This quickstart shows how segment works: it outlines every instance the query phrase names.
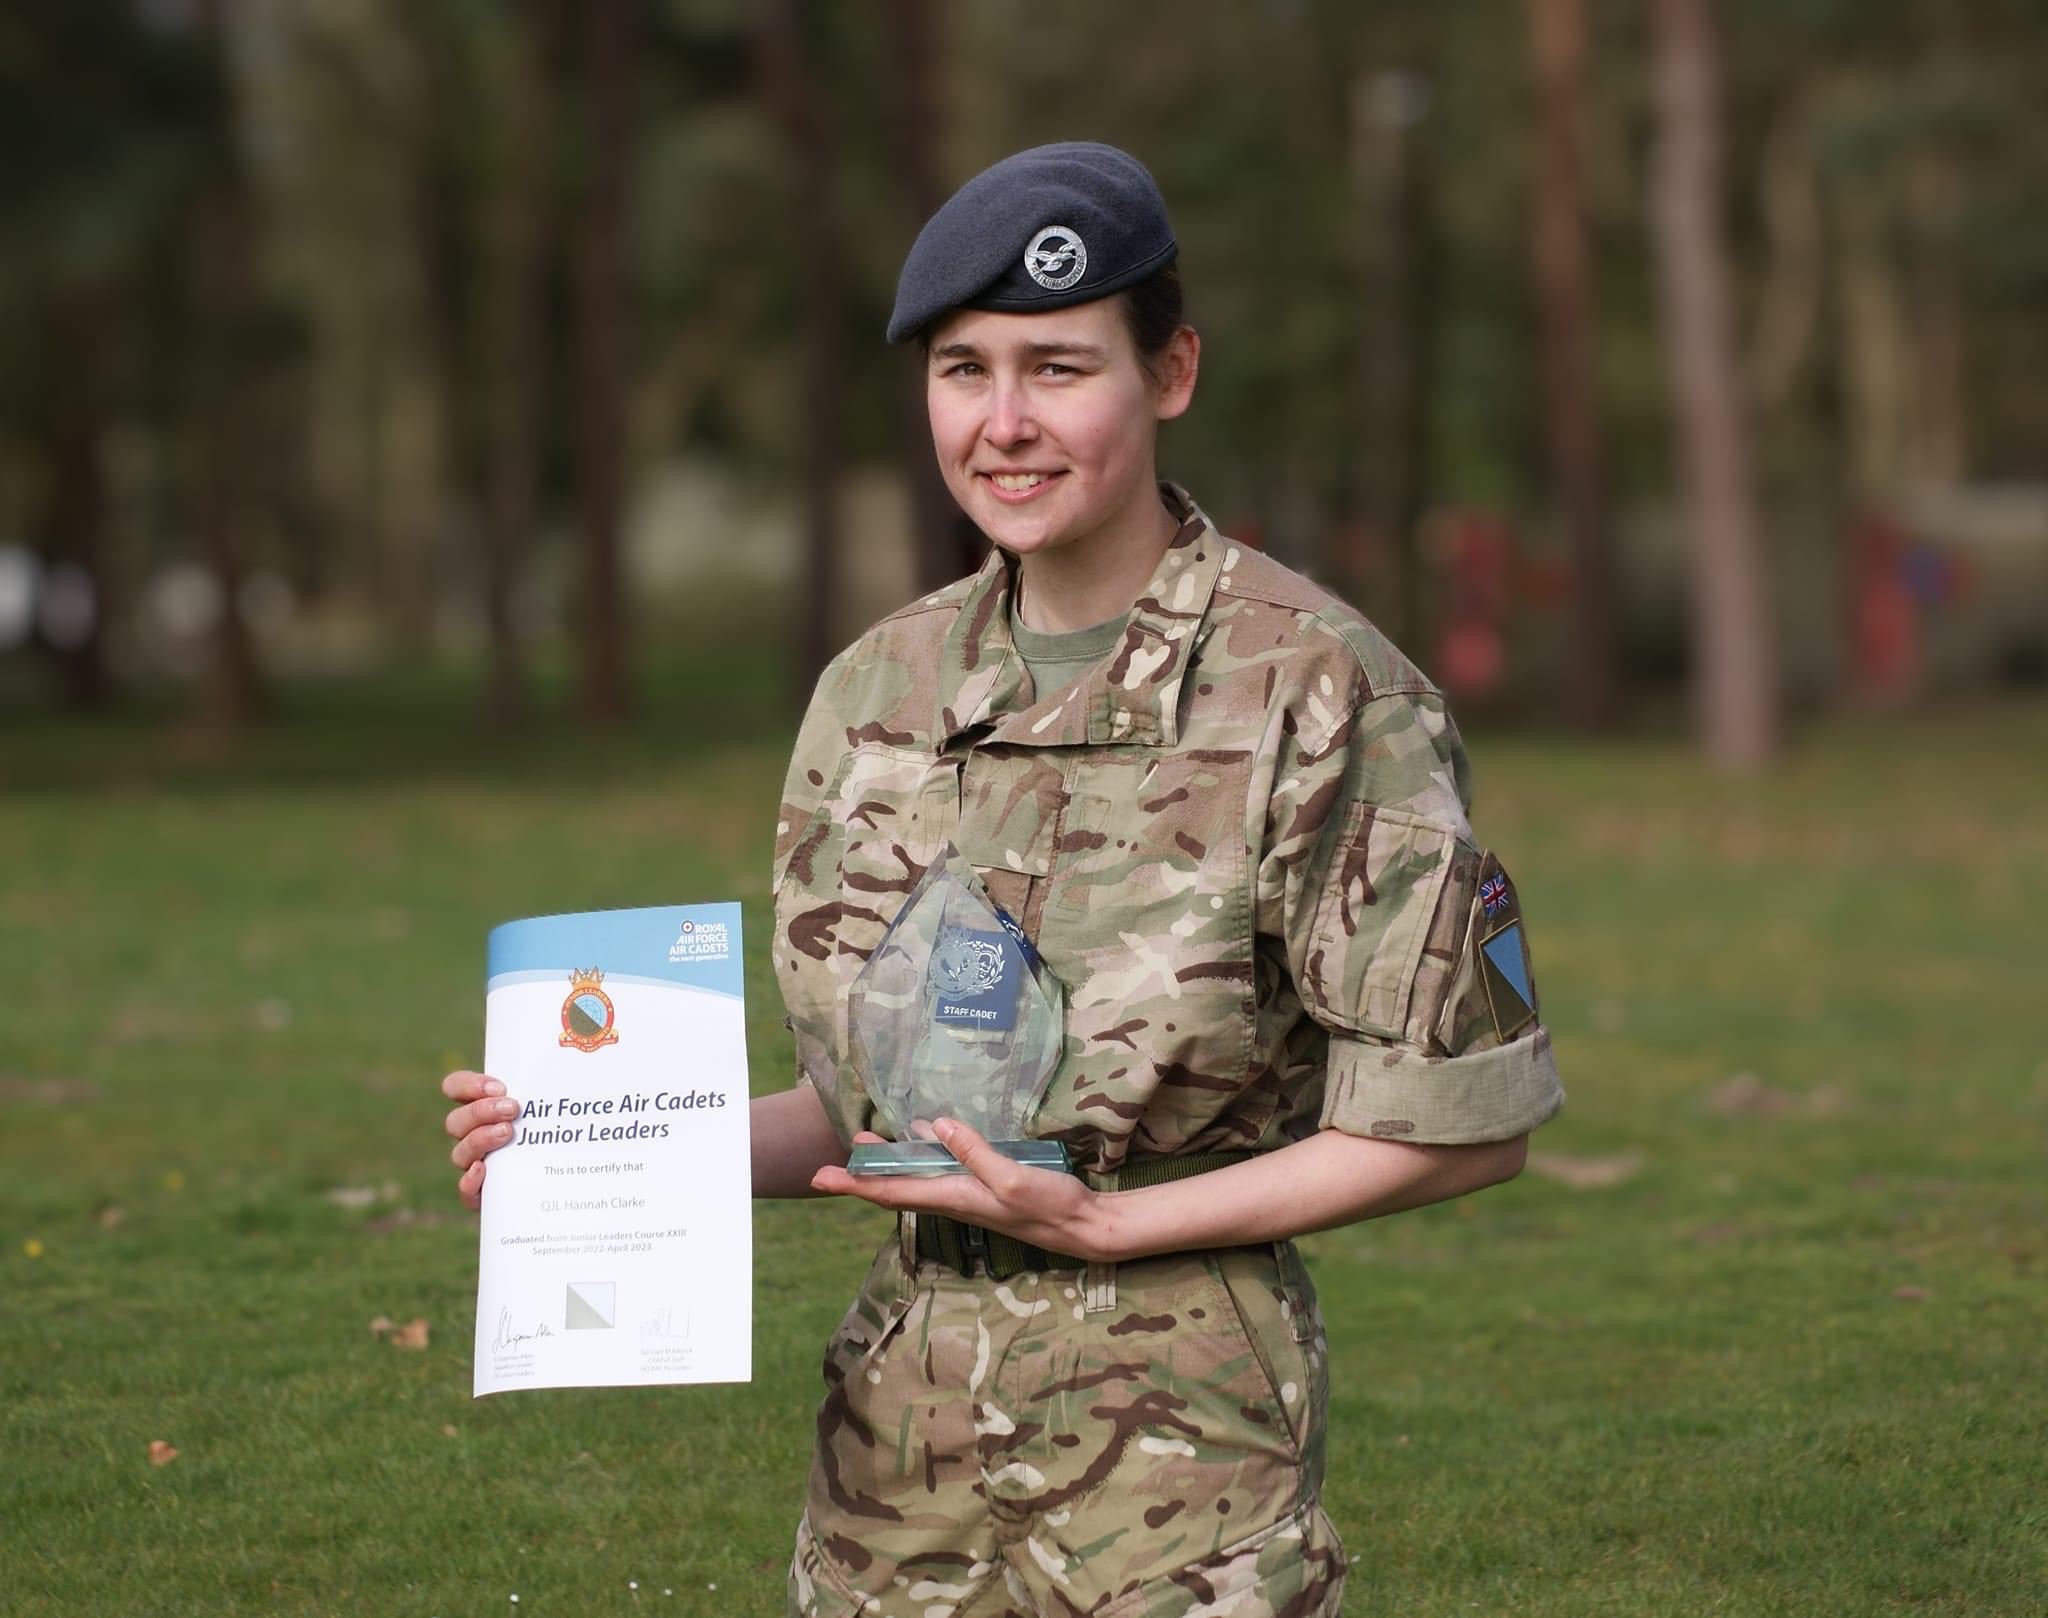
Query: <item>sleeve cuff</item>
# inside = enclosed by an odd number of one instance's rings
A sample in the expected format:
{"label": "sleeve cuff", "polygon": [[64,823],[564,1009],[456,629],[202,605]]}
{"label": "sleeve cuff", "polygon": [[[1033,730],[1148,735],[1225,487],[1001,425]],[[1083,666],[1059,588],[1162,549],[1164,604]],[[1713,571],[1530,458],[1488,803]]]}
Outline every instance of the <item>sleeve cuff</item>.
{"label": "sleeve cuff", "polygon": [[1332,1034],[1320,1127],[1357,1135],[1438,1144],[1468,1144],[1510,1139],[1531,1131],[1560,1111],[1564,1097],[1547,1030],[1538,1027],[1525,1036],[1493,1049],[1456,1057],[1430,1057],[1409,1049]]}

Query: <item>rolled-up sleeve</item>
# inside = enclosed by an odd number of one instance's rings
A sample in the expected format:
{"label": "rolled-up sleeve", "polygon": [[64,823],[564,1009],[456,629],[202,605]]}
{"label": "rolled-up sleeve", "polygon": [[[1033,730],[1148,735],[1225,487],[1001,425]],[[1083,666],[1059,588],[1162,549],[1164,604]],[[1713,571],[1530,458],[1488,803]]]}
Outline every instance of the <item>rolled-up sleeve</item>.
{"label": "rolled-up sleeve", "polygon": [[1563,1092],[1547,1031],[1539,1027],[1505,1045],[1457,1056],[1434,1056],[1405,1047],[1332,1035],[1321,1126],[1350,1134],[1442,1144],[1462,1144],[1510,1139],[1529,1132],[1553,1116],[1562,1106]]}
{"label": "rolled-up sleeve", "polygon": [[1468,823],[1465,761],[1455,728],[1433,689],[1370,696],[1291,762],[1275,789],[1270,823],[1277,832],[1262,879],[1274,897],[1288,962],[1306,1012],[1329,1036],[1319,1126],[1362,1136],[1445,1144],[1489,1142],[1526,1134],[1560,1110],[1563,1091],[1548,1032],[1543,1028],[1519,892],[1496,856],[1476,842]]}

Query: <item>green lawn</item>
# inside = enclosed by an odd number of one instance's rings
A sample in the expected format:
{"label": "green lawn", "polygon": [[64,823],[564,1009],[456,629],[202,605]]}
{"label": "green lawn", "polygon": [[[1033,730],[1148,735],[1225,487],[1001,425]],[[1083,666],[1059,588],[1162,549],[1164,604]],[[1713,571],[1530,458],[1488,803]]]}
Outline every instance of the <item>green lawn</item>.
{"label": "green lawn", "polygon": [[[885,1223],[860,1207],[764,1204],[757,1212],[756,1378],[749,1387],[468,1396],[476,1232],[452,1200],[435,1080],[479,1051],[482,935],[494,921],[543,911],[734,897],[746,904],[751,981],[765,986],[766,857],[787,723],[748,675],[702,666],[627,739],[588,741],[558,718],[516,748],[469,737],[457,690],[427,686],[294,692],[287,724],[227,757],[136,723],[15,723],[0,746],[0,1614],[776,1614],[804,1480],[819,1352]],[[2040,1614],[2048,1610],[2047,1301],[2048,706],[1831,726],[1764,783],[1717,781],[1675,747],[1478,737],[1479,824],[1521,884],[1570,1101],[1529,1174],[1476,1198],[1310,1240],[1334,1351],[1329,1506],[1354,1556],[1349,1614]],[[765,992],[749,1008],[756,1088],[780,1087],[790,1065],[779,1005]],[[432,1323],[425,1353],[395,1348],[368,1329],[373,1316]]]}

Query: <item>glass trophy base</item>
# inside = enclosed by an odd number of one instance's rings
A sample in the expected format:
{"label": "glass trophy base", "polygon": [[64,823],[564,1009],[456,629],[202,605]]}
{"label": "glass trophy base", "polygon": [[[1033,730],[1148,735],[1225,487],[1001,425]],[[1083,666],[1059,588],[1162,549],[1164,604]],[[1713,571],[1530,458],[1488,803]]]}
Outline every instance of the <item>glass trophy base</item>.
{"label": "glass trophy base", "polygon": [[[945,1146],[935,1141],[914,1140],[902,1142],[866,1143],[853,1147],[846,1167],[854,1175],[926,1177],[970,1172]],[[1062,1173],[1071,1172],[1070,1156],[1063,1142],[1026,1140],[1022,1141],[993,1141],[989,1143],[998,1153],[1018,1163]]]}

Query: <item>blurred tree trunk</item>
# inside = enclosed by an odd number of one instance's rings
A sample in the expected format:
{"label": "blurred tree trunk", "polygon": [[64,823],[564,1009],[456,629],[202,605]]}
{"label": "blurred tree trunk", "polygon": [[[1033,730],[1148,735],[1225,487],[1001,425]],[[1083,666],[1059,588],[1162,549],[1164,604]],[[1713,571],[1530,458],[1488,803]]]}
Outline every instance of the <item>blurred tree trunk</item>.
{"label": "blurred tree trunk", "polygon": [[1713,0],[1651,0],[1657,133],[1652,203],[1664,331],[1690,546],[1693,673],[1696,705],[1709,757],[1727,766],[1753,767],[1771,756],[1778,743],[1777,655],[1761,558],[1736,345],[1730,269],[1721,223],[1721,132],[1718,9]]}
{"label": "blurred tree trunk", "polygon": [[821,112],[822,99],[805,42],[805,11],[800,0],[768,0],[761,8],[759,42],[762,77],[769,101],[790,142],[799,167],[798,204],[802,270],[804,393],[800,425],[806,522],[806,596],[799,622],[796,650],[801,688],[806,694],[835,651],[832,610],[838,591],[839,542],[836,499],[840,467],[840,422],[844,387],[839,286],[843,253],[835,195],[833,149]]}
{"label": "blurred tree trunk", "polygon": [[430,8],[401,8],[397,25],[417,60],[423,92],[418,129],[407,130],[412,240],[424,302],[425,347],[436,429],[430,552],[460,557],[488,545],[490,470],[476,307],[486,282],[475,230],[472,198],[477,182],[473,126],[486,100],[464,39]]}
{"label": "blurred tree trunk", "polygon": [[218,102],[216,171],[194,212],[196,275],[203,384],[197,413],[194,518],[202,554],[220,598],[201,690],[201,720],[222,730],[241,729],[261,706],[260,677],[241,604],[249,490],[242,469],[249,449],[249,350],[254,327],[255,224],[253,203],[242,168],[232,59],[222,0],[200,0],[198,13],[211,52]]}
{"label": "blurred tree trunk", "polygon": [[489,477],[489,512],[482,543],[484,609],[490,648],[485,710],[492,723],[508,728],[525,716],[526,692],[517,604],[521,571],[535,544],[540,480],[547,327],[546,292],[553,178],[555,60],[563,40],[564,0],[522,0],[514,14],[517,41],[513,83],[506,103],[492,294],[496,369]]}
{"label": "blurred tree trunk", "polygon": [[633,0],[581,0],[587,56],[586,93],[595,138],[579,230],[579,287],[576,329],[580,383],[577,404],[584,560],[581,603],[581,709],[588,719],[609,724],[626,714],[627,625],[622,596],[621,541],[623,471],[625,302],[624,221],[629,149]]}
{"label": "blurred tree trunk", "polygon": [[1842,380],[1852,488],[1857,498],[1874,508],[1889,509],[1905,484],[1914,405],[1913,346],[1909,312],[1891,242],[1891,223],[1880,180],[1853,175],[1840,181],[1839,238]]}
{"label": "blurred tree trunk", "polygon": [[[892,107],[898,173],[912,232],[918,231],[945,200],[935,158],[941,137],[933,84],[942,47],[931,0],[890,0],[891,39],[894,50]],[[929,592],[978,567],[988,544],[954,503],[939,472],[932,447],[926,403],[925,367],[919,362],[902,365],[899,404],[903,470],[911,504],[918,589]]]}
{"label": "blurred tree trunk", "polygon": [[1968,475],[1970,464],[1966,311],[1959,273],[1957,245],[1967,211],[1968,181],[1959,164],[1939,155],[1924,154],[1911,164],[1907,177],[1907,206],[1915,238],[1910,278],[1914,317],[1915,412],[1911,464],[1914,481],[1939,486],[1957,484]]}
{"label": "blurred tree trunk", "polygon": [[80,286],[58,293],[42,334],[49,443],[50,490],[48,504],[49,562],[77,569],[90,591],[91,612],[76,638],[52,647],[66,702],[76,708],[102,708],[111,694],[104,634],[110,606],[104,562],[106,381],[102,335],[110,321],[109,299],[97,289]]}
{"label": "blurred tree trunk", "polygon": [[1537,90],[1541,136],[1531,235],[1541,342],[1542,399],[1555,494],[1566,525],[1572,562],[1572,630],[1567,699],[1572,719],[1581,726],[1601,729],[1614,723],[1616,710],[1604,441],[1598,407],[1594,284],[1581,162],[1587,32],[1584,0],[1527,0],[1529,49]]}
{"label": "blurred tree trunk", "polygon": [[1352,177],[1358,208],[1360,338],[1356,374],[1360,431],[1354,492],[1356,554],[1340,560],[1340,572],[1361,602],[1378,592],[1372,613],[1394,640],[1419,658],[1423,633],[1418,531],[1423,504],[1429,369],[1423,358],[1431,322],[1426,173],[1413,132],[1427,115],[1433,93],[1428,77],[1414,70],[1362,73],[1354,82],[1351,95]]}
{"label": "blurred tree trunk", "polygon": [[1813,353],[1826,271],[1827,251],[1813,147],[1811,92],[1793,99],[1775,118],[1763,145],[1759,202],[1771,246],[1744,373],[1765,417],[1791,400]]}

